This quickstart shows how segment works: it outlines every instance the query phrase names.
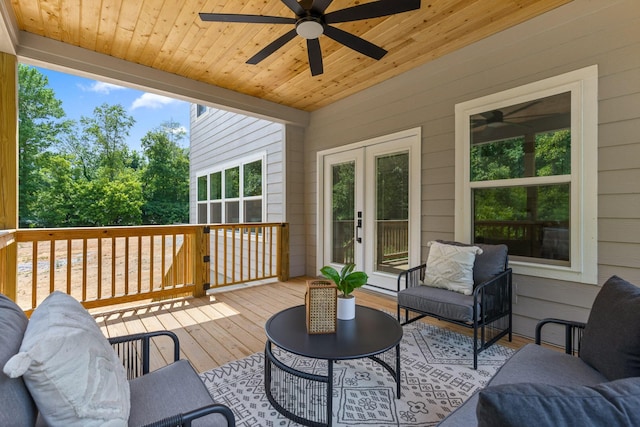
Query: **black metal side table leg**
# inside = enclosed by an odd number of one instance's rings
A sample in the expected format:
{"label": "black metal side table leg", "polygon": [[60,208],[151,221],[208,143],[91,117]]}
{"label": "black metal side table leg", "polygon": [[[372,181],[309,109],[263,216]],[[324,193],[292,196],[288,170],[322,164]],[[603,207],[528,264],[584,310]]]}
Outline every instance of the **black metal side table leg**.
{"label": "black metal side table leg", "polygon": [[396,389],[397,387],[396,393],[397,399],[401,399],[401,377],[400,356],[400,344],[396,344],[396,368],[395,372],[396,378]]}
{"label": "black metal side table leg", "polygon": [[327,385],[327,422],[328,426],[332,426],[332,409],[333,387],[333,368],[334,360],[328,360]]}

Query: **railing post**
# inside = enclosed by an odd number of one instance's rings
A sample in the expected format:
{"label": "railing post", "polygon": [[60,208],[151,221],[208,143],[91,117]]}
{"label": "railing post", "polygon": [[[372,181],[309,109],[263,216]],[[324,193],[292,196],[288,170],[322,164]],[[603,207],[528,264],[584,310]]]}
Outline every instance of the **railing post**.
{"label": "railing post", "polygon": [[203,297],[210,285],[210,226],[198,226],[196,230],[194,242],[196,246],[193,251],[195,259],[194,266],[194,280],[195,288],[194,297]]}
{"label": "railing post", "polygon": [[[16,55],[0,52],[0,111],[0,230],[18,229],[18,223],[18,123],[17,83],[18,75],[17,70],[18,64]],[[4,256],[3,260],[4,264],[0,271],[0,279],[3,293],[15,302],[17,295],[17,245],[15,241],[6,245],[5,249],[0,252]]]}
{"label": "railing post", "polygon": [[287,223],[282,223],[279,228],[279,231],[277,236],[278,240],[278,248],[277,262],[278,280],[282,282],[289,280],[289,246],[289,228]]}

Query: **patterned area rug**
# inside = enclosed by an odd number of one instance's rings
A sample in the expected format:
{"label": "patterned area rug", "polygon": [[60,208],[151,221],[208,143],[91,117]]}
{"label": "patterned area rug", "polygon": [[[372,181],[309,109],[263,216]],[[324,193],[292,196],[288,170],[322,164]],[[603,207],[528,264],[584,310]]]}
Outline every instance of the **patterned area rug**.
{"label": "patterned area rug", "polygon": [[[418,322],[404,327],[404,334],[401,344],[401,399],[395,399],[395,381],[379,364],[367,359],[344,361],[334,364],[333,426],[431,426],[438,423],[492,377],[500,366],[513,354],[514,350],[496,344],[479,354],[478,370],[472,370],[472,338],[430,325]],[[263,426],[267,427],[276,426],[291,427],[299,425],[278,413],[267,400],[264,389],[264,353],[256,353],[248,357],[201,374],[202,379],[215,400],[232,408],[236,417],[237,425],[243,427]],[[305,372],[326,374],[327,362],[296,356],[273,347],[276,357],[288,365]],[[388,351],[383,358],[391,364],[395,351]]]}

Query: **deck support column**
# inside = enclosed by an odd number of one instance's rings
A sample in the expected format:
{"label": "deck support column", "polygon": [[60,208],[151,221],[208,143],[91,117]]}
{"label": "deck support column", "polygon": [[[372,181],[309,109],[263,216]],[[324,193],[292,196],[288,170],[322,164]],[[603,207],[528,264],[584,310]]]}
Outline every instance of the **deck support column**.
{"label": "deck support column", "polygon": [[279,229],[277,237],[278,241],[277,246],[278,252],[277,263],[278,281],[284,282],[289,280],[289,272],[290,268],[289,263],[289,228],[288,223],[282,223]]}
{"label": "deck support column", "polygon": [[[18,184],[17,180],[18,172],[18,115],[17,84],[18,74],[17,69],[18,65],[17,56],[0,51],[0,230],[17,230],[18,222]],[[4,249],[0,249],[0,291],[15,301],[17,296],[17,244],[14,239]]]}

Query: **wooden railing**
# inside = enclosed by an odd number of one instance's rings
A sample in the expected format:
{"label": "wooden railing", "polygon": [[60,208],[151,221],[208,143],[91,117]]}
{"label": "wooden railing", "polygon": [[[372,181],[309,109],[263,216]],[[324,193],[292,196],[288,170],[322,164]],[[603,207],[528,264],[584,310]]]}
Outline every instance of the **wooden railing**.
{"label": "wooden railing", "polygon": [[[288,280],[288,226],[280,223],[259,224],[154,226],[49,229],[23,229],[0,234],[0,277],[11,278],[11,263],[17,268],[17,286],[3,286],[2,291],[17,302],[28,314],[47,296],[54,291],[61,291],[76,297],[87,309],[147,299],[165,298],[185,294],[203,295],[208,288],[276,277]],[[7,256],[12,245],[17,245],[17,255]]]}

